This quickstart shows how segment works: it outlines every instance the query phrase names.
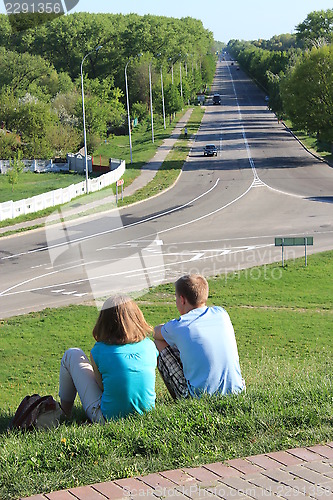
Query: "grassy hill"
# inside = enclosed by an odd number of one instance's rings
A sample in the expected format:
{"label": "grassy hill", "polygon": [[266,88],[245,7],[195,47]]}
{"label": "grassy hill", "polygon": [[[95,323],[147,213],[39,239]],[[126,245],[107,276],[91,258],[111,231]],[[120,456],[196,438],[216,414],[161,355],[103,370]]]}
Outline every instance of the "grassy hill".
{"label": "grassy hill", "polygon": [[[73,306],[36,313],[1,321],[0,352],[0,499],[11,499],[49,491],[156,471],[195,465],[333,440],[332,336],[333,251],[309,256],[308,267],[304,267],[304,259],[288,262],[284,270],[276,264],[210,279],[210,303],[224,306],[228,310],[235,328],[242,370],[247,386],[247,393],[239,396],[213,397],[175,403],[169,397],[158,375],[156,409],[145,416],[133,416],[104,426],[82,425],[86,420],[78,402],[73,420],[52,431],[43,431],[24,434],[16,432],[7,433],[6,427],[18,404],[24,396],[35,392],[57,396],[59,363],[64,350],[71,346],[80,346],[88,353],[93,344],[91,332],[98,313],[94,306]],[[156,287],[139,300],[140,305],[149,323],[156,324],[176,316],[173,284]]]}

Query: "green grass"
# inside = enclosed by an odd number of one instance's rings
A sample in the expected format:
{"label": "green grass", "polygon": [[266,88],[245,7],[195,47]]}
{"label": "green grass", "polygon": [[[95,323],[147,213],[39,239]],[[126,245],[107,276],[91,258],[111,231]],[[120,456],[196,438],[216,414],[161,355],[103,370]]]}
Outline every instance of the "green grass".
{"label": "green grass", "polygon": [[[226,306],[234,324],[242,369],[247,385],[247,394],[238,396],[212,397],[175,403],[171,401],[157,374],[157,409],[143,416],[134,416],[102,426],[82,424],[84,416],[79,403],[75,409],[74,419],[54,430],[28,433],[6,432],[6,425],[21,399],[27,394],[35,392],[57,396],[59,362],[65,349],[76,345],[88,352],[94,343],[91,332],[98,313],[94,306],[73,306],[45,311],[1,321],[0,356],[0,499],[11,499],[43,492],[169,469],[206,463],[333,440],[333,390],[332,341],[333,251],[309,256],[308,267],[304,268],[304,259],[289,261],[286,269],[278,268],[276,264],[210,279],[210,303]],[[157,324],[177,315],[173,285],[167,284],[152,289],[138,301],[148,321]]]}
{"label": "green grass", "polygon": [[308,149],[314,153],[322,157],[326,161],[331,164],[333,163],[333,155],[331,149],[331,144],[327,142],[319,141],[315,136],[307,134],[307,133],[301,130],[297,130],[292,126],[292,122],[288,120],[284,120],[285,123],[306,147]]}
{"label": "green grass", "polygon": [[28,198],[57,189],[67,187],[72,184],[76,184],[84,180],[84,177],[73,173],[42,173],[38,174],[31,172],[20,172],[18,179],[18,183],[14,185],[14,189],[12,189],[12,185],[9,183],[7,175],[0,175],[0,203],[10,200],[15,201]]}

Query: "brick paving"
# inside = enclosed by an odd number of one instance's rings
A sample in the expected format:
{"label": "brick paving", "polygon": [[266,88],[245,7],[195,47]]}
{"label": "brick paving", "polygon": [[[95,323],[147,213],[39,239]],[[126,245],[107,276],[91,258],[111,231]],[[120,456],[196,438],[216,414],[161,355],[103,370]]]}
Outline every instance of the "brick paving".
{"label": "brick paving", "polygon": [[299,499],[328,499],[333,500],[333,442],[323,445],[319,445],[303,448],[295,448],[288,450],[247,457],[243,459],[236,459],[204,465],[199,467],[165,471],[132,478],[128,478],[55,492],[40,494],[30,497],[29,500],[97,500],[138,499],[145,498],[210,499],[241,500],[252,499],[261,500],[269,498],[290,500]]}

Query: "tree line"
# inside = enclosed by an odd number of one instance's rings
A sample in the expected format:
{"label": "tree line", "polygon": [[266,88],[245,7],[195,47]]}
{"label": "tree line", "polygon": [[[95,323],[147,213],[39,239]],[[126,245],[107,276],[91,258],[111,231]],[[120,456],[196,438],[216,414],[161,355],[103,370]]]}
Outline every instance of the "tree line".
{"label": "tree line", "polygon": [[[212,33],[204,27],[201,21],[189,17],[178,19],[148,15],[142,16],[136,15],[77,13],[57,18],[53,21],[25,31],[13,33],[7,15],[0,15],[0,158],[10,158],[18,149],[28,158],[63,156],[69,151],[77,151],[83,144],[83,125],[80,68],[83,58],[90,53],[83,64],[86,120],[89,146],[92,147],[111,133],[125,130],[126,110],[124,69],[127,64],[129,96],[132,116],[144,120],[148,116],[149,98],[148,66],[151,65],[154,102],[154,112],[162,114],[161,85],[161,71],[163,76],[166,114],[172,115],[190,101],[212,80],[215,70],[214,42]],[[95,51],[100,45],[102,50]]]}
{"label": "tree line", "polygon": [[271,40],[251,42],[236,40],[229,41],[227,49],[232,56],[237,59],[244,70],[261,85],[269,95],[269,105],[279,118],[289,118],[295,127],[315,135],[319,141],[333,144],[333,9],[310,12],[305,20],[297,25],[295,35],[285,35],[275,36]]}

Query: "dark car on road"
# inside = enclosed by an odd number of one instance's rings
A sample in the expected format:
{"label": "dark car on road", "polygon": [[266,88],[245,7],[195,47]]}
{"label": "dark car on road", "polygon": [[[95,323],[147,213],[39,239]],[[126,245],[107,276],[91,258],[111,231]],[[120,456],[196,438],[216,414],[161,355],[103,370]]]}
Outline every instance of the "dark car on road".
{"label": "dark car on road", "polygon": [[204,148],[204,156],[217,156],[217,149],[215,145],[213,144],[207,144]]}
{"label": "dark car on road", "polygon": [[221,103],[221,99],[220,94],[217,93],[213,95],[213,104],[216,105],[220,105]]}

